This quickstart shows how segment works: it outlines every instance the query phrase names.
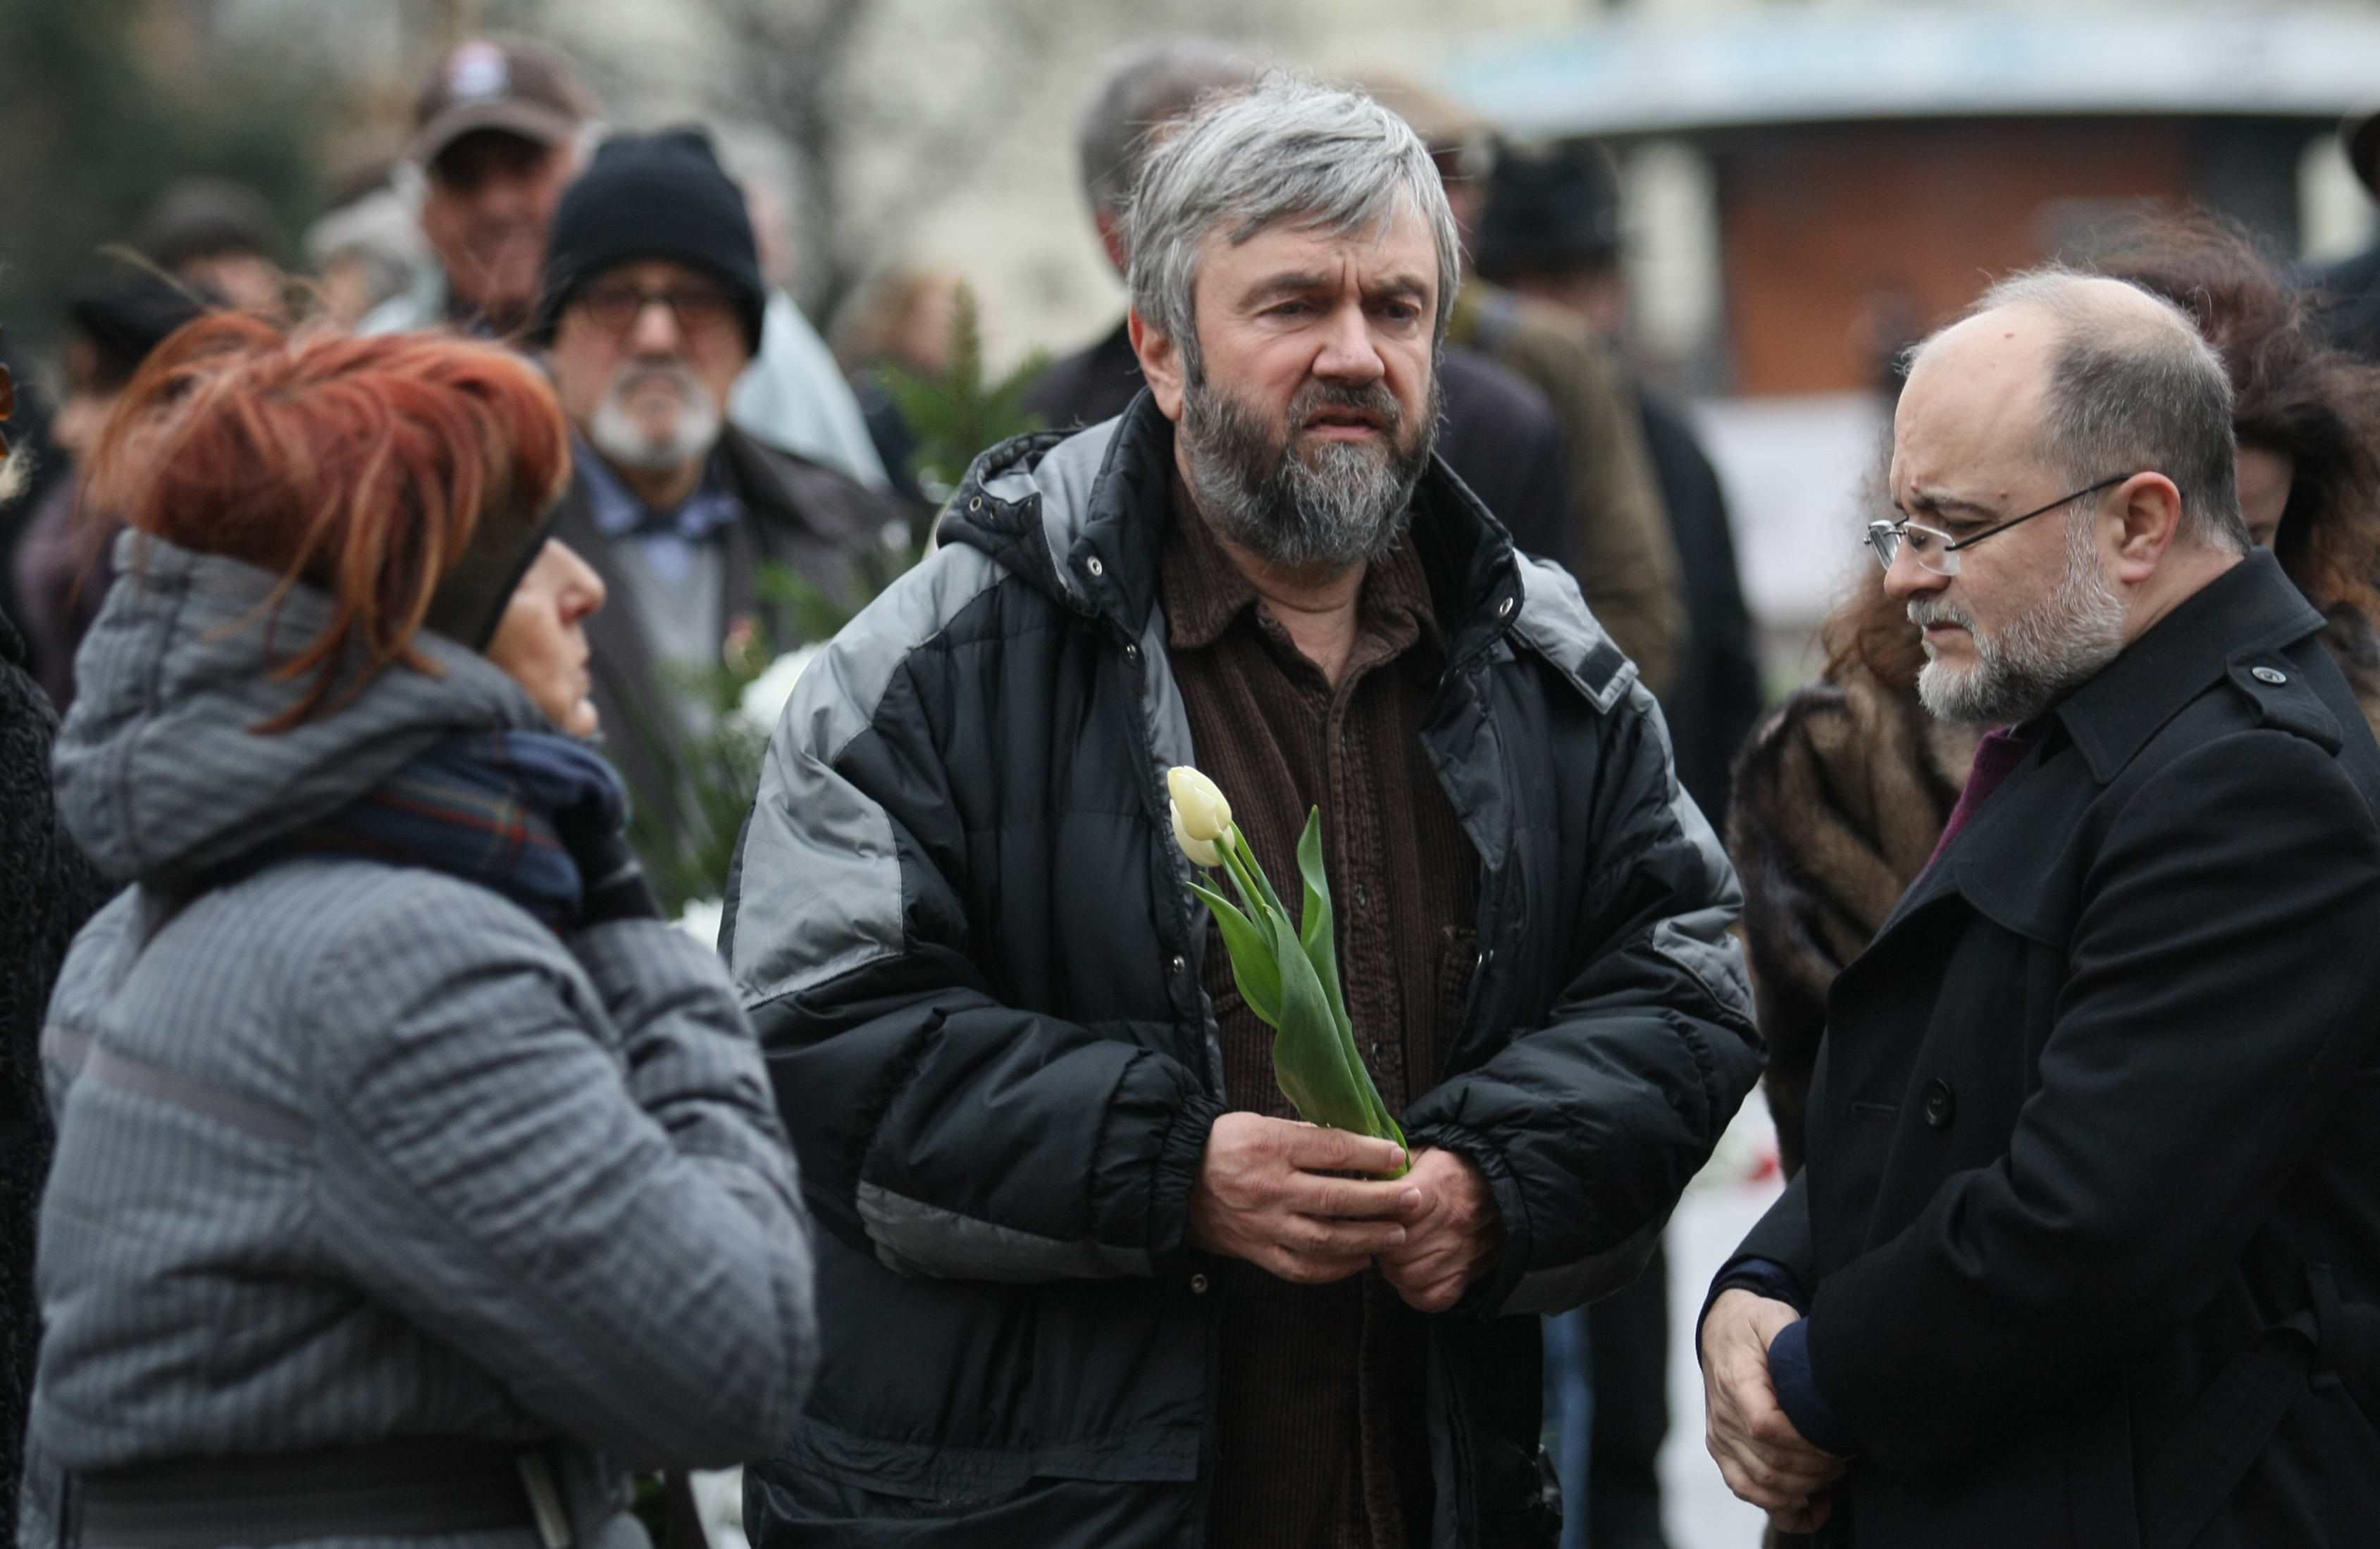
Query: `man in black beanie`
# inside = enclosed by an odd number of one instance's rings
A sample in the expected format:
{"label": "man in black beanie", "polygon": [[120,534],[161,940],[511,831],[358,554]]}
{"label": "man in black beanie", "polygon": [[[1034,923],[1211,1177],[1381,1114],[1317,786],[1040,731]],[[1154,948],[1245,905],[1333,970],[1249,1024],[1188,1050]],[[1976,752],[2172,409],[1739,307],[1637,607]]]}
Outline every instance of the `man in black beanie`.
{"label": "man in black beanie", "polygon": [[594,697],[613,758],[629,783],[645,865],[666,878],[717,839],[694,763],[713,713],[695,687],[721,664],[727,639],[753,632],[780,650],[796,643],[781,608],[761,595],[762,563],[785,566],[833,599],[851,604],[899,512],[841,472],[763,444],[726,422],[727,395],[758,350],[766,293],[746,203],[699,128],[611,139],[563,196],[551,233],[536,336],[547,346],[560,398],[576,431],[574,479],[558,511],[553,533],[591,563],[605,581],[612,603],[589,623]]}

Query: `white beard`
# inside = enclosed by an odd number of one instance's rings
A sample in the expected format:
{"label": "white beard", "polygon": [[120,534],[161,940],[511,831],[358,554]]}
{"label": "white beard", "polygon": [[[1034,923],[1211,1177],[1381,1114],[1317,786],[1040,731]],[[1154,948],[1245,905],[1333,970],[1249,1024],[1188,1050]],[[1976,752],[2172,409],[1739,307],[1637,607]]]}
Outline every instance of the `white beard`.
{"label": "white beard", "polygon": [[[722,420],[719,404],[702,380],[680,361],[667,364],[631,365],[623,370],[597,407],[587,432],[592,444],[609,460],[620,466],[658,472],[672,470],[707,454],[721,434]],[[667,430],[658,435],[650,433],[628,405],[632,389],[657,376],[674,382],[683,405]]]}
{"label": "white beard", "polygon": [[1912,599],[1907,611],[1914,623],[1954,623],[1968,629],[1976,647],[1976,662],[1961,671],[1945,667],[1927,644],[1928,661],[1918,676],[1918,694],[1927,711],[1945,721],[1986,727],[2016,724],[2043,713],[2103,669],[2124,647],[2125,607],[2103,571],[2093,539],[2094,522],[2070,519],[2065,571],[2056,589],[2043,601],[1991,636],[1977,631],[1968,614],[1927,598]]}

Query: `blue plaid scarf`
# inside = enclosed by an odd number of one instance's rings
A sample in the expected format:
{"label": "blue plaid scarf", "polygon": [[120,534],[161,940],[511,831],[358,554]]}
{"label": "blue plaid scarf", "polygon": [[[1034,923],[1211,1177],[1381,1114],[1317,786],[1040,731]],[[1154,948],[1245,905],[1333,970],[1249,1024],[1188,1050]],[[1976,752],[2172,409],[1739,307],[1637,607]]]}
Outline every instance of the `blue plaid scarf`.
{"label": "blue plaid scarf", "polygon": [[579,742],[553,733],[513,731],[452,736],[434,744],[365,794],[273,847],[278,854],[350,854],[440,870],[497,890],[551,926],[575,923],[582,905],[580,872],[556,833],[552,815],[592,802],[605,825],[615,827],[625,819],[626,798],[621,778],[603,758]]}

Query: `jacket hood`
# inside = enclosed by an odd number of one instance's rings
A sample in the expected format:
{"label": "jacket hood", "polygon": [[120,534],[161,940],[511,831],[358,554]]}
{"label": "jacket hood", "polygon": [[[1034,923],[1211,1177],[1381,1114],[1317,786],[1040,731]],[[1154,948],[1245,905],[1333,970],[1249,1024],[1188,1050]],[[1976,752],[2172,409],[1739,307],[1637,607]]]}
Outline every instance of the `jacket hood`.
{"label": "jacket hood", "polygon": [[552,722],[513,679],[475,652],[425,631],[414,647],[441,675],[393,664],[342,705],[361,658],[353,650],[327,702],[340,707],[280,732],[254,731],[302,700],[312,676],[275,677],[333,616],[330,599],[301,585],[273,604],[278,577],[256,567],[128,532],[119,540],[115,584],[77,657],[78,694],[54,754],[58,811],[78,843],[109,878],[175,884],[331,813],[378,783],[431,744],[455,732],[518,728],[552,731]]}
{"label": "jacket hood", "polygon": [[[979,456],[953,498],[938,533],[942,541],[976,548],[1079,613],[1110,613],[1135,637],[1143,632],[1158,594],[1160,521],[1146,514],[1171,513],[1172,428],[1145,389],[1122,417],[1075,432],[1038,432],[1002,442]],[[1440,457],[1434,455],[1416,490],[1412,539],[1439,593],[1435,600],[1457,662],[1509,638],[1554,666],[1600,710],[1609,711],[1639,674],[1589,610],[1573,578],[1559,566],[1518,552],[1505,529]]]}

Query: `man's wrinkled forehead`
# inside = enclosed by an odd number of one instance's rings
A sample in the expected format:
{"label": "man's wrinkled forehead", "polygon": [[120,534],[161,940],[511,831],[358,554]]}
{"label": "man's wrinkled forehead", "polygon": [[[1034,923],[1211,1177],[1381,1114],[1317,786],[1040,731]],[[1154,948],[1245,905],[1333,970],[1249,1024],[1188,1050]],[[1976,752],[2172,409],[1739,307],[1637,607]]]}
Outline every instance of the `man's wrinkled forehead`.
{"label": "man's wrinkled forehead", "polygon": [[1351,225],[1322,213],[1283,216],[1260,222],[1227,214],[1210,226],[1200,246],[1199,278],[1204,281],[1219,255],[1243,253],[1255,247],[1257,263],[1232,263],[1245,282],[1288,292],[1339,284],[1351,268],[1366,291],[1406,295],[1427,305],[1434,297],[1438,281],[1436,250],[1425,224],[1409,198],[1402,196],[1375,219]]}

